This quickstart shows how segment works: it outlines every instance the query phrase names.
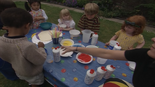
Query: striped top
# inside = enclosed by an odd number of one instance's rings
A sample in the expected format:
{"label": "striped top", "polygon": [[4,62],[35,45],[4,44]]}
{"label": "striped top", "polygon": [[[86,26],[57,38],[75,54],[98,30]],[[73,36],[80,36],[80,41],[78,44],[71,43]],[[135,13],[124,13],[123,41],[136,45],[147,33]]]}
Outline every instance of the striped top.
{"label": "striped top", "polygon": [[83,15],[80,19],[78,25],[79,28],[82,29],[88,29],[94,32],[98,32],[100,27],[100,25],[99,18],[95,16],[93,19],[89,19],[85,16],[87,15]]}
{"label": "striped top", "polygon": [[122,48],[122,50],[126,50],[130,47],[132,47],[135,43],[142,44],[140,43],[144,42],[144,40],[143,35],[139,34],[139,35],[132,36],[128,36],[126,33],[121,30],[118,31],[114,34],[119,37],[117,39],[117,40]]}

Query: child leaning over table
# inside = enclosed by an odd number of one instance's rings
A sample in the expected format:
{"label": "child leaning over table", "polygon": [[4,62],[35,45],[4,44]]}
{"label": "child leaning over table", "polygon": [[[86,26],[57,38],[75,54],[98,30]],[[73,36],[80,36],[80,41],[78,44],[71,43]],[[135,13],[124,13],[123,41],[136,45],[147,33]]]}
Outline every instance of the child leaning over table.
{"label": "child leaning over table", "polygon": [[87,3],[85,6],[84,11],[85,13],[84,14],[80,19],[78,23],[78,27],[82,30],[81,31],[85,29],[88,29],[94,32],[97,32],[98,33],[100,26],[99,18],[97,16],[99,10],[99,6],[95,3]]}
{"label": "child leaning over table", "polygon": [[38,87],[44,83],[43,66],[43,64],[46,58],[46,53],[44,49],[44,44],[41,42],[38,43],[38,49],[34,43],[29,42],[25,36],[29,31],[33,20],[31,15],[26,11],[24,9],[18,8],[10,8],[3,11],[0,16],[3,24],[8,28],[9,33],[7,33],[0,38],[0,48],[1,46],[0,53],[0,58],[1,58],[5,61],[9,62],[12,66],[15,71],[16,75],[22,80],[24,80],[28,82],[32,87]]}
{"label": "child leaning over table", "polygon": [[29,11],[33,18],[32,30],[33,29],[34,29],[38,28],[41,23],[46,22],[46,21],[48,18],[44,10],[42,9],[41,8],[41,4],[40,0],[27,0],[27,2],[25,2],[25,7],[27,11]]}
{"label": "child leaning over table", "polygon": [[[123,24],[121,28],[121,30],[117,31],[115,34],[110,40],[117,40],[119,43],[123,51],[124,50],[133,49],[133,45],[136,43],[137,43],[139,44],[135,47],[138,48],[142,48],[144,46],[145,42],[142,34],[140,33],[142,33],[144,29],[146,24],[146,20],[144,16],[139,15],[135,15],[133,16],[132,16],[126,19]],[[110,41],[107,43],[105,44],[108,45],[109,45]]]}
{"label": "child leaning over table", "polygon": [[[67,31],[71,30],[75,28],[75,23],[73,19],[70,14],[70,13],[68,9],[62,9],[60,12],[60,18],[58,20],[59,24],[58,22],[58,26],[59,26],[61,30]],[[65,24],[66,26],[66,28],[60,27],[61,24]]]}

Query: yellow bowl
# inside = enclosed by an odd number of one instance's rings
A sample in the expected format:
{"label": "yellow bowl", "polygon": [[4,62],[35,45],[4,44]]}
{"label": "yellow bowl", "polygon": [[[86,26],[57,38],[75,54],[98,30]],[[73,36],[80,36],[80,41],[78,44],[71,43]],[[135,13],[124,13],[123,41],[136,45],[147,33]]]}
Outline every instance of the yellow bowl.
{"label": "yellow bowl", "polygon": [[72,46],[74,43],[74,41],[70,39],[65,39],[61,40],[60,44],[63,46]]}

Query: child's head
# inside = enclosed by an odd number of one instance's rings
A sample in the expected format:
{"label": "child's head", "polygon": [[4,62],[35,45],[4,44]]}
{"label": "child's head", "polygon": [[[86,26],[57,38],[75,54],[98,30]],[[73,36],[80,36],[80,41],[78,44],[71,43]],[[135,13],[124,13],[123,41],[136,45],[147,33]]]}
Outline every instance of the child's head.
{"label": "child's head", "polygon": [[8,8],[16,7],[15,3],[11,0],[0,0],[0,13],[4,10]]}
{"label": "child's head", "polygon": [[133,16],[132,16],[126,19],[123,25],[122,26],[122,30],[126,32],[127,32],[127,28],[131,28],[128,30],[133,29],[132,35],[137,35],[142,33],[144,29],[146,24],[146,20],[144,16],[139,15],[135,15]]}
{"label": "child's head", "polygon": [[87,3],[85,6],[84,10],[87,18],[89,19],[93,19],[98,12],[99,10],[99,6],[95,3]]}
{"label": "child's head", "polygon": [[63,20],[71,20],[72,18],[68,9],[62,9],[60,12],[60,19]]}
{"label": "child's head", "polygon": [[1,13],[0,18],[1,16],[1,20],[4,26],[12,28],[20,28],[26,25],[30,25],[29,26],[31,25],[33,20],[31,15],[26,11],[24,9],[18,8],[10,8],[5,10]]}
{"label": "child's head", "polygon": [[[27,11],[31,11],[31,9],[36,11],[40,9],[41,9],[41,4],[40,0],[28,0],[28,2],[25,2],[25,7]],[[30,7],[29,8],[29,6],[30,6]]]}

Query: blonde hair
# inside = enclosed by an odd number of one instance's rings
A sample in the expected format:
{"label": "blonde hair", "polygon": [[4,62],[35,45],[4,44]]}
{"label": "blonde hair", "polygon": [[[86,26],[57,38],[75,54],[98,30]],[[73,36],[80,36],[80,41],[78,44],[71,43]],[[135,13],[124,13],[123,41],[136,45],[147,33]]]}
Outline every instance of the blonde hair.
{"label": "blonde hair", "polygon": [[60,15],[58,16],[60,16],[60,20],[63,20],[63,16],[68,16],[69,14],[69,20],[72,20],[72,18],[68,9],[63,9],[60,11]]}
{"label": "blonde hair", "polygon": [[[136,15],[132,16],[126,19],[121,28],[122,28],[122,29],[125,33],[125,26],[129,25],[133,26],[135,29],[134,33],[133,31],[133,36],[136,35],[141,34],[142,33],[144,29],[146,24],[146,20],[144,16],[140,15]],[[131,23],[133,24],[131,25],[132,24],[127,24],[126,21],[130,22]]]}
{"label": "blonde hair", "polygon": [[85,6],[84,10],[86,14],[92,15],[97,14],[99,10],[99,6],[95,3],[87,3]]}

